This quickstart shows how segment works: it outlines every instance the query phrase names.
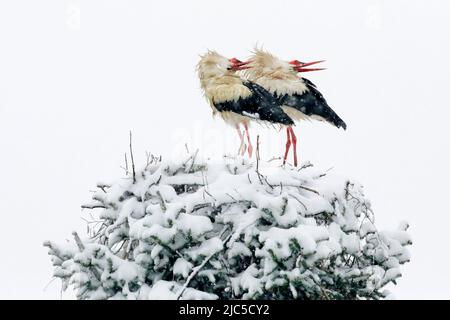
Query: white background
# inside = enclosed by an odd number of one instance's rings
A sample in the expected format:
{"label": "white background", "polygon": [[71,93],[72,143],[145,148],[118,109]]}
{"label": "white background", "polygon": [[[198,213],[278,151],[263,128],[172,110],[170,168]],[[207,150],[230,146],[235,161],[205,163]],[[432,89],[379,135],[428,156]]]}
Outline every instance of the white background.
{"label": "white background", "polygon": [[[403,276],[392,290],[398,299],[450,298],[450,277],[448,239],[450,220],[449,205],[449,159],[450,5],[449,1],[376,0],[334,1],[181,1],[44,0],[40,1],[1,1],[0,10],[0,298],[60,299],[60,282],[55,280],[44,290],[51,277],[52,267],[42,242],[47,239],[65,242],[72,230],[85,231],[80,204],[89,200],[96,181],[116,179],[122,175],[123,154],[127,149],[129,129],[133,131],[136,162],[143,164],[146,150],[168,157],[177,156],[186,141],[191,149],[199,147],[204,155],[218,157],[237,148],[237,134],[218,119],[212,120],[210,110],[201,94],[195,72],[198,55],[210,48],[230,57],[245,58],[257,42],[283,59],[327,59],[328,70],[307,75],[316,83],[331,105],[348,124],[346,132],[321,123],[301,123],[296,127],[301,161],[309,160],[321,168],[335,170],[363,183],[374,208],[379,228],[396,228],[401,219],[409,221],[414,242],[411,263],[403,268]],[[260,130],[263,157],[280,156],[285,136],[273,130]],[[70,291],[62,298],[72,298]]]}

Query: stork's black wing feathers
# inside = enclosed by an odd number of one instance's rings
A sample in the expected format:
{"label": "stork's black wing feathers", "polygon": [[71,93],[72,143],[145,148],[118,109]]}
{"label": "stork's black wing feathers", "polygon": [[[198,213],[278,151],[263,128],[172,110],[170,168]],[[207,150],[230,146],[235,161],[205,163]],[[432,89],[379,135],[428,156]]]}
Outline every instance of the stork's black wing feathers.
{"label": "stork's black wing feathers", "polygon": [[281,105],[285,105],[296,109],[308,116],[318,116],[331,123],[339,128],[342,127],[345,131],[347,127],[345,123],[327,103],[325,99],[322,94],[318,91],[315,85],[310,81],[308,79],[302,78],[307,86],[308,90],[301,94],[296,94],[290,95],[288,94],[277,96],[276,97],[278,101]]}
{"label": "stork's black wing feathers", "polygon": [[270,94],[266,89],[250,81],[242,83],[251,91],[252,95],[246,98],[240,98],[237,100],[218,103],[213,104],[219,112],[226,111],[230,111],[245,116],[254,118],[258,120],[268,121],[272,123],[277,123],[287,125],[293,125],[294,123],[292,119],[282,110],[280,105],[275,97]]}

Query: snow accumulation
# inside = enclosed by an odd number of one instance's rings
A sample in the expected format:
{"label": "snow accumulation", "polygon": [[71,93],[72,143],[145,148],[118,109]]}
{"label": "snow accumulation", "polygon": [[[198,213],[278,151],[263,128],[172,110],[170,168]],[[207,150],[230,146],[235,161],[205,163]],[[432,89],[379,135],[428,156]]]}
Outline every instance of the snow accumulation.
{"label": "snow accumulation", "polygon": [[251,163],[241,158],[224,158],[222,162],[200,161],[195,153],[177,162],[169,162],[154,158],[140,171],[136,172],[136,182],[129,176],[114,183],[100,183],[92,201],[82,206],[91,212],[93,221],[88,223],[89,235],[81,240],[75,232],[74,243],[46,242],[54,267],[54,276],[62,279],[64,289],[73,285],[79,299],[378,299],[387,297],[388,293],[384,287],[401,276],[400,266],[410,260],[407,248],[412,242],[407,230],[408,224],[403,222],[397,230],[379,232],[374,224],[374,215],[360,185],[336,174],[315,169],[309,162],[299,167],[278,166],[268,162]]}

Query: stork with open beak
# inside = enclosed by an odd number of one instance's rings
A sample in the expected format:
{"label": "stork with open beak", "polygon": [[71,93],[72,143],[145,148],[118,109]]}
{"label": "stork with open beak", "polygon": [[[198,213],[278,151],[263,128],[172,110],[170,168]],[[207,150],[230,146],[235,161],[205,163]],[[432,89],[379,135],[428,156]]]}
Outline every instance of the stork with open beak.
{"label": "stork with open beak", "polygon": [[[289,62],[278,59],[277,57],[265,51],[256,48],[253,55],[247,62],[246,69],[244,73],[248,80],[253,81],[269,91],[289,117],[297,121],[314,119],[327,122],[339,128],[346,129],[346,124],[329,106],[323,96],[312,82],[298,75],[304,72],[323,70],[322,68],[308,68],[311,66],[324,61],[317,61],[306,63],[295,60]],[[285,163],[292,143],[294,154],[294,165],[297,166],[297,157],[296,146],[297,140],[293,128],[289,126],[287,129],[287,141],[283,161]]]}
{"label": "stork with open beak", "polygon": [[251,158],[253,147],[250,140],[249,125],[251,121],[265,121],[290,126],[294,124],[293,120],[285,113],[273,95],[262,87],[250,81],[243,80],[236,71],[248,69],[248,62],[242,62],[235,58],[229,59],[220,55],[214,51],[210,51],[202,56],[197,66],[198,75],[200,80],[201,87],[213,111],[213,115],[219,114],[226,123],[236,128],[239,135],[241,144],[239,150],[241,155],[245,155],[244,138],[240,129],[240,125],[243,124],[246,133],[248,144],[247,152]]}

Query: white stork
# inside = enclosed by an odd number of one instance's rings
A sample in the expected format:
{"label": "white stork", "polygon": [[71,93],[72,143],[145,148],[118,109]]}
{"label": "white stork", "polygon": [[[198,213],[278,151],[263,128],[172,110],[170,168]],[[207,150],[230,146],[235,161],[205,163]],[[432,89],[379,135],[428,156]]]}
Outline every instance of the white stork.
{"label": "white stork", "polygon": [[[316,61],[308,63],[304,63],[296,60],[289,62],[278,59],[277,57],[263,50],[255,49],[254,53],[246,63],[245,75],[247,79],[261,86],[269,91],[289,117],[297,121],[309,119],[314,119],[327,122],[337,127],[346,129],[346,124],[328,105],[325,99],[312,82],[300,76],[299,73],[311,71],[323,70],[319,68],[305,68],[312,65],[323,61]],[[287,127],[287,140],[285,153],[283,159],[285,164],[291,144],[293,144],[294,154],[294,165],[297,166],[297,159],[296,144],[297,140],[292,127]]]}
{"label": "white stork", "polygon": [[[241,142],[242,148],[244,138],[240,130],[240,124],[244,126],[248,142],[248,153],[251,158],[253,148],[250,140],[250,136],[248,128],[251,120],[265,121],[282,125],[286,125],[290,126],[294,124],[293,120],[286,114],[273,96],[266,90],[260,86],[250,81],[243,80],[237,73],[237,71],[246,69],[248,62],[242,62],[235,58],[229,59],[220,55],[214,51],[210,51],[202,56],[197,66],[198,76],[200,80],[201,87],[213,111],[213,115],[219,114],[226,123],[231,125],[237,129]],[[243,149],[241,154],[245,154],[245,149]]]}

